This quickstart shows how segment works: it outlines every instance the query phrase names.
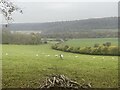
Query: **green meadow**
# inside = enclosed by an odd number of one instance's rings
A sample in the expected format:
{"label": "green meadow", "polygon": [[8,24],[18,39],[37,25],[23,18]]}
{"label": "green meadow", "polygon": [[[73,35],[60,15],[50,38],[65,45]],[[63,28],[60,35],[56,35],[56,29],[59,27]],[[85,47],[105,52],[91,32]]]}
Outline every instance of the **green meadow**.
{"label": "green meadow", "polygon": [[[2,48],[2,74],[3,72],[2,79],[2,84],[3,88],[39,88],[40,86],[48,75],[53,74],[63,74],[76,81],[80,83],[84,83],[83,82],[87,83],[91,82],[92,83],[92,87],[97,88],[113,88],[118,87],[118,57],[116,56],[108,56],[88,55],[71,53],[59,51],[51,49],[51,44],[45,44],[41,45],[3,45]],[[86,39],[88,41],[84,41],[84,39],[81,39],[77,40],[71,40],[64,43],[68,43],[71,45],[77,46],[77,45],[81,46],[88,45],[93,45],[98,42],[98,43],[102,43],[108,41],[104,39],[99,40],[91,39],[90,40]],[[117,45],[117,39],[107,39],[114,42],[112,42],[113,45]],[[62,54],[64,55],[64,59],[62,60],[58,57],[55,56],[60,54]]]}
{"label": "green meadow", "polygon": [[103,39],[99,38],[85,38],[81,39],[73,39],[69,40],[63,44],[68,45],[75,47],[86,47],[90,46],[93,47],[95,43],[96,44],[100,44],[101,45],[106,42],[111,42],[112,46],[118,46],[118,38],[101,38]]}

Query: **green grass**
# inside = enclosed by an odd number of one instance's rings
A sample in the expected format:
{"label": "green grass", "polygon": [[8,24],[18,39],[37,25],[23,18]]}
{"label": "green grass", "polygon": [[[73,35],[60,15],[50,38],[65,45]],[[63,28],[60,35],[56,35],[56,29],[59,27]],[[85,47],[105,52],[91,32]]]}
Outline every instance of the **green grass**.
{"label": "green grass", "polygon": [[102,44],[106,42],[112,42],[110,43],[114,46],[118,46],[118,39],[116,38],[101,38],[103,39],[99,38],[88,38],[90,39],[86,38],[88,39],[75,39],[69,40],[63,44],[69,45],[75,47],[81,47],[92,46],[93,48],[94,44],[98,43],[96,44]]}
{"label": "green grass", "polygon": [[[64,52],[53,50],[51,49],[50,45],[7,45],[3,45],[3,52],[2,54],[3,58],[2,62],[3,74],[3,81],[2,79],[3,88],[17,88],[22,87],[26,88],[29,87],[36,88],[34,87],[39,87],[40,85],[47,75],[53,74],[63,74],[67,76],[72,79],[76,80],[76,81],[80,83],[84,82],[82,80],[83,78],[86,82],[90,82],[92,83],[92,87],[101,88],[113,87],[117,87],[118,83],[118,58],[117,56],[102,56],[86,55],[76,54]],[[64,56],[64,60],[62,60],[58,57],[55,57],[56,54],[60,54],[61,52]],[[37,53],[40,56],[36,56]],[[50,55],[51,56],[46,56],[46,55]],[[8,53],[8,55],[5,54]],[[77,56],[79,57],[74,57]]]}

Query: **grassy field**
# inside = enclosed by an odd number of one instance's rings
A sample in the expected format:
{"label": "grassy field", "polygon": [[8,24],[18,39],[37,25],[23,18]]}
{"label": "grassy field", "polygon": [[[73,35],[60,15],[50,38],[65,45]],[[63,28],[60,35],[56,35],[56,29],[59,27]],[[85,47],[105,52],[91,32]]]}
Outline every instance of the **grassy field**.
{"label": "grassy field", "polygon": [[114,46],[118,46],[118,39],[116,38],[101,38],[103,39],[99,38],[90,38],[88,39],[75,39],[69,40],[66,42],[64,44],[76,47],[83,47],[90,46],[94,46],[94,44],[102,44],[106,42],[112,42],[110,43]]}
{"label": "grassy field", "polygon": [[[2,85],[3,83],[3,88],[12,88],[25,87],[23,88],[30,87],[35,88],[40,86],[40,85],[45,79],[46,76],[54,73],[55,74],[63,74],[67,76],[72,79],[76,80],[76,81],[80,83],[84,82],[82,81],[84,78],[85,82],[90,82],[92,83],[92,87],[100,88],[113,87],[117,87],[118,83],[118,57],[116,56],[102,56],[88,55],[76,54],[64,52],[53,50],[51,49],[50,44],[46,44],[48,45],[3,45],[3,50],[2,54],[3,60],[2,59],[3,76]],[[64,60],[62,60],[58,57],[55,57],[55,55],[60,54],[62,53],[64,56]]]}

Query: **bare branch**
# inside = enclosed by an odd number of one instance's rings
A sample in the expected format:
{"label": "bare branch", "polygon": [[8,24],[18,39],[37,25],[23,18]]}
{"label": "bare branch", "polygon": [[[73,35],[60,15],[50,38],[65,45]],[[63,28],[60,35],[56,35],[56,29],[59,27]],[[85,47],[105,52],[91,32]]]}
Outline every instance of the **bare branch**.
{"label": "bare branch", "polygon": [[0,0],[0,10],[3,15],[5,18],[8,24],[10,21],[14,21],[13,20],[12,16],[13,12],[18,11],[22,14],[23,14],[23,11],[18,7],[14,4],[12,4],[14,3],[8,0]]}

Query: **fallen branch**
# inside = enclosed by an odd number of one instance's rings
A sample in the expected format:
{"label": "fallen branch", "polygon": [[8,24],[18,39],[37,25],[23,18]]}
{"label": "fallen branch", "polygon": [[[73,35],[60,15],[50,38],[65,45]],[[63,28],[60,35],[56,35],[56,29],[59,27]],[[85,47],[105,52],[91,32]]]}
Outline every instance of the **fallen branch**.
{"label": "fallen branch", "polygon": [[47,77],[45,83],[39,88],[44,89],[48,89],[52,90],[49,88],[58,88],[69,89],[72,90],[70,89],[74,90],[78,90],[84,88],[82,89],[87,88],[91,88],[91,83],[85,84],[79,84],[78,82],[74,81],[73,81],[67,77],[63,75],[51,75],[53,76],[49,76],[48,79]]}

